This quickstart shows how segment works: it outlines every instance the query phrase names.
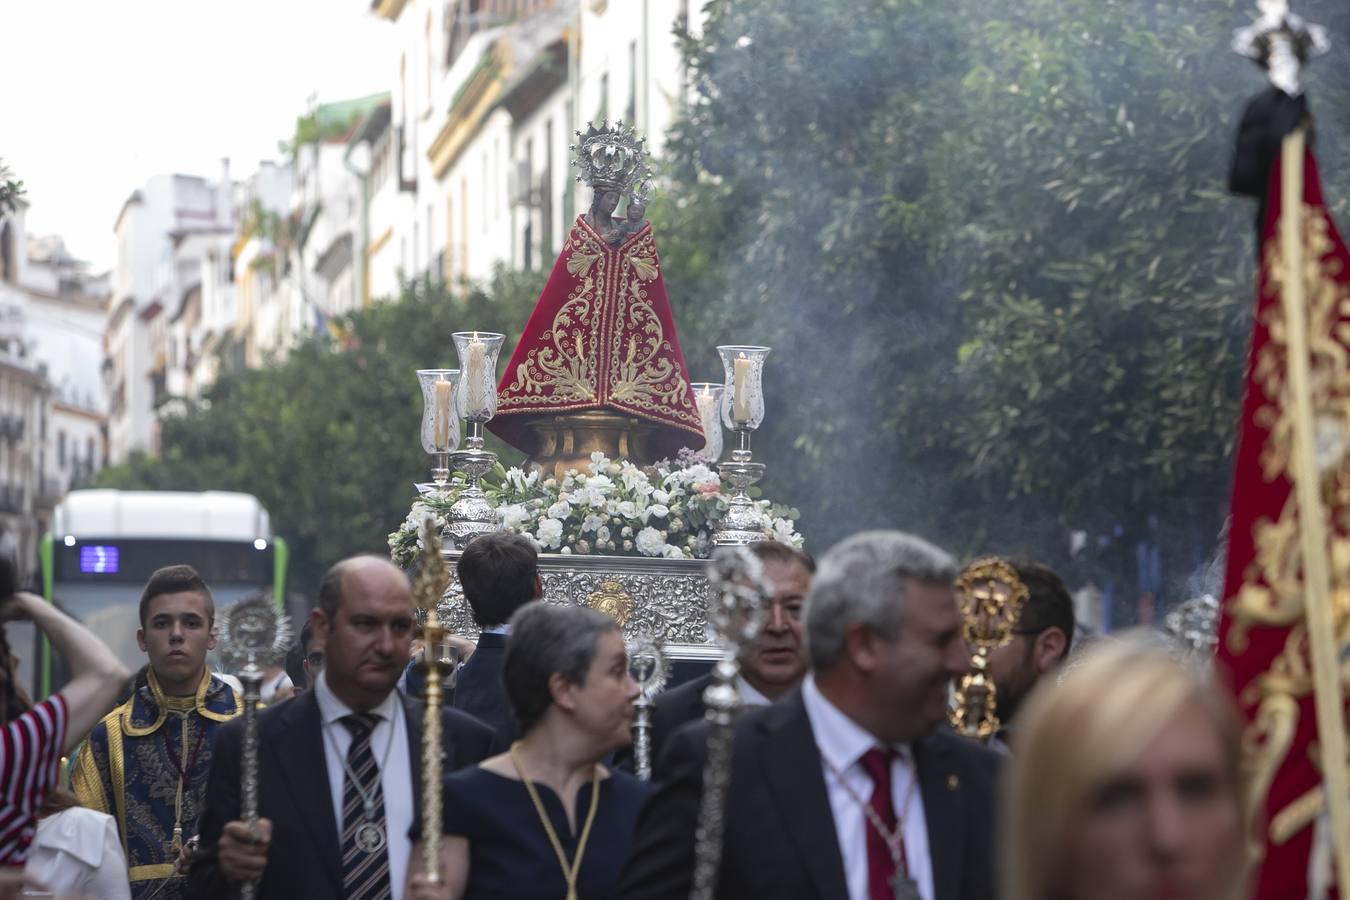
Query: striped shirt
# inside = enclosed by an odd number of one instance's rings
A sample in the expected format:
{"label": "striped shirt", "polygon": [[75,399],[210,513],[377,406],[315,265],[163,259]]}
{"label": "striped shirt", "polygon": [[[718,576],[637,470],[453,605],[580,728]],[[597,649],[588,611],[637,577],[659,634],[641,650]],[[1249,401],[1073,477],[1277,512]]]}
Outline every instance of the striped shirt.
{"label": "striped shirt", "polygon": [[55,786],[67,728],[67,709],[64,696],[56,694],[5,725],[0,734],[0,866],[23,867],[36,830],[36,813],[49,791]]}

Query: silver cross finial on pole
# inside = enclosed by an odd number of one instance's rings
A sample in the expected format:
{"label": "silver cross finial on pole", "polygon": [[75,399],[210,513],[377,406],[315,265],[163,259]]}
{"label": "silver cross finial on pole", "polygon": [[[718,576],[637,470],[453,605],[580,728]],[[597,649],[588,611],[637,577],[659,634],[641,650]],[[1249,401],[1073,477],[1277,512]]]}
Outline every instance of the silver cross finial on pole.
{"label": "silver cross finial on pole", "polygon": [[1260,13],[1256,22],[1235,32],[1232,46],[1235,52],[1252,60],[1267,71],[1272,84],[1293,98],[1302,94],[1301,71],[1304,64],[1329,50],[1330,44],[1325,28],[1309,23],[1290,10],[1289,0],[1256,0]]}

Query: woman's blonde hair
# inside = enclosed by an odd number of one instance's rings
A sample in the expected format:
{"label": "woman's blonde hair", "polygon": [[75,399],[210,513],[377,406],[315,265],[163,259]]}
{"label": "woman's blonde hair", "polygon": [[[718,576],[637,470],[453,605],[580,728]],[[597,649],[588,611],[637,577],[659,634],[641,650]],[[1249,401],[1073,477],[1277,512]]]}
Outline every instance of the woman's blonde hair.
{"label": "woman's blonde hair", "polygon": [[1002,841],[1005,900],[1065,900],[1064,874],[1071,831],[1090,804],[1095,793],[1139,757],[1180,710],[1192,706],[1202,711],[1218,735],[1244,826],[1236,839],[1241,841],[1249,815],[1242,777],[1240,728],[1231,702],[1198,666],[1152,641],[1136,638],[1101,643],[1083,652],[1080,662],[1073,662],[1058,684],[1043,680],[1018,718],[1016,743],[1004,790]]}

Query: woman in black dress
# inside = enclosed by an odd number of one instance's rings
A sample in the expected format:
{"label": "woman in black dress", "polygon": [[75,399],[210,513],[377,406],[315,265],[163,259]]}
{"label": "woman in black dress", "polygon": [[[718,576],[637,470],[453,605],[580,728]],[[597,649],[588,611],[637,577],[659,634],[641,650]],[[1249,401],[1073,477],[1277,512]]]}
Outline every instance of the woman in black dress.
{"label": "woman in black dress", "polygon": [[[512,619],[502,678],[522,737],[507,752],[445,778],[442,853],[443,885],[429,886],[416,873],[410,878],[408,897],[459,900],[604,900],[614,893],[649,786],[624,772],[609,770],[600,762],[615,750],[628,745],[638,687],[631,677],[620,629],[613,619],[586,608],[553,606],[539,601],[522,608]],[[420,859],[421,846],[414,847],[413,861]]]}

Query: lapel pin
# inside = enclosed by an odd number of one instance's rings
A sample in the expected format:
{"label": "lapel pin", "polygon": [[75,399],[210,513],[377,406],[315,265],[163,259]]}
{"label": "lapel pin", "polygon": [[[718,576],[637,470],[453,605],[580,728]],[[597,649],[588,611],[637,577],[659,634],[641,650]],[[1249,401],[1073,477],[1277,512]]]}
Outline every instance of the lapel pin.
{"label": "lapel pin", "polygon": [[950,774],[947,779],[947,789],[954,791],[959,788],[959,781],[958,776],[954,774]]}

